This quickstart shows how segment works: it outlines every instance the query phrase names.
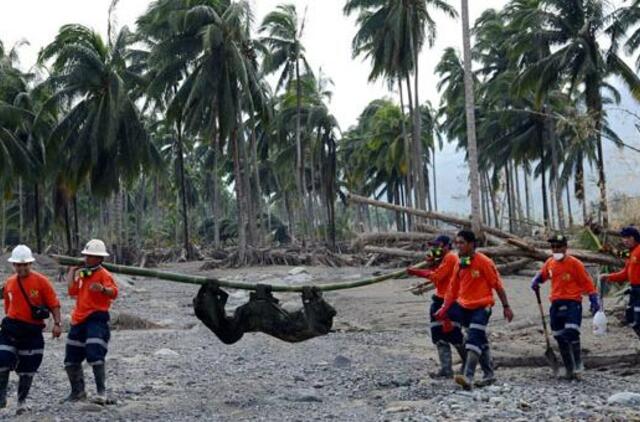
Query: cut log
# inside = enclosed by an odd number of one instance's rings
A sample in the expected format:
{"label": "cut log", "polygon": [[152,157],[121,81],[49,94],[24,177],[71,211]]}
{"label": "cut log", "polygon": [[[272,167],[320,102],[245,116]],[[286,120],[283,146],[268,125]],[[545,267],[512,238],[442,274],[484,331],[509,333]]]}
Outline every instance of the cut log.
{"label": "cut log", "polygon": [[[353,194],[347,193],[346,197],[349,201],[366,204],[399,212],[401,212],[426,218],[440,221],[457,226],[471,228],[471,220],[442,213],[414,209],[376,200]],[[488,226],[482,224],[482,230],[487,233],[503,238],[512,238],[514,235],[505,231]]]}
{"label": "cut log", "polygon": [[413,260],[418,259],[425,259],[425,253],[417,251],[412,251],[395,248],[390,248],[374,246],[364,246],[364,252],[369,253],[391,256],[405,258]]}
{"label": "cut log", "polygon": [[[367,245],[362,249],[367,253],[374,253],[392,256],[415,259],[420,259],[425,257],[425,252],[407,250],[395,248]],[[515,248],[509,247],[488,247],[484,248],[479,248],[476,250],[492,258],[507,258],[512,257],[523,258],[531,261],[531,259],[527,253]]]}
{"label": "cut log", "polygon": [[[640,364],[640,353],[633,353],[621,354],[620,353],[609,355],[587,355],[583,357],[584,366],[589,369],[614,366],[627,365],[636,366]],[[540,356],[495,356],[494,363],[496,367],[508,368],[523,367],[547,367],[548,363],[541,350]]]}
{"label": "cut log", "polygon": [[501,275],[507,275],[515,273],[523,269],[533,262],[533,260],[528,258],[524,258],[511,262],[496,265]]}
{"label": "cut log", "polygon": [[[617,267],[621,267],[625,264],[621,259],[608,255],[590,251],[575,249],[570,249],[569,254],[585,262],[603,265],[609,265]],[[532,258],[543,261],[551,257],[550,253],[544,250],[538,249],[530,245],[522,239],[511,238],[507,239],[507,243],[515,246],[526,252]]]}
{"label": "cut log", "polygon": [[[408,260],[414,260],[424,258],[424,253],[416,251],[411,251],[394,248],[387,248],[372,246],[365,246],[364,251],[368,253],[372,253],[381,255],[385,255],[404,258]],[[524,268],[532,262],[532,259],[528,257],[524,257],[515,261],[497,265],[498,270],[504,275],[511,274],[519,270]],[[518,251],[512,248],[497,247],[495,248],[480,248],[477,250],[491,256],[492,252],[494,257],[499,256],[522,256],[522,252],[518,255],[513,253]],[[495,255],[498,253],[504,253],[504,255]]]}
{"label": "cut log", "polygon": [[357,236],[353,243],[354,247],[362,248],[363,246],[374,243],[397,242],[407,242],[422,243],[434,240],[436,236],[433,234],[428,233],[410,232],[406,233],[400,232],[385,232],[381,233],[367,233]]}

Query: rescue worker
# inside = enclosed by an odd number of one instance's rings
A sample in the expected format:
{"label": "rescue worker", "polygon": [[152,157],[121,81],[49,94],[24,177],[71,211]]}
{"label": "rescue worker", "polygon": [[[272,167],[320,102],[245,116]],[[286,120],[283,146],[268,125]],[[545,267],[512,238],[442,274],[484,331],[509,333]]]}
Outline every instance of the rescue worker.
{"label": "rescue worker", "polygon": [[493,292],[495,290],[502,304],[505,319],[510,322],[513,318],[513,313],[509,305],[506,293],[495,263],[485,255],[476,251],[476,236],[472,231],[462,230],[457,235],[455,241],[459,257],[443,304],[436,314],[436,319],[443,321],[448,315],[454,323],[458,323],[467,329],[467,335],[465,343],[466,355],[464,370],[462,374],[455,376],[455,382],[467,390],[472,389],[476,366],[480,363],[483,373],[483,379],[474,385],[481,387],[492,384],[495,380],[492,360],[487,335],[487,326],[495,303]]}
{"label": "rescue worker", "polygon": [[84,255],[85,263],[84,267],[71,267],[68,274],[68,291],[69,295],[76,298],[76,304],[71,316],[71,326],[67,340],[65,358],[65,367],[71,387],[71,392],[65,401],[77,401],[86,399],[84,378],[82,363],[85,359],[92,368],[95,380],[97,395],[94,401],[99,404],[106,404],[106,382],[105,361],[110,337],[109,320],[109,309],[118,292],[118,287],[113,277],[102,265],[104,258],[108,256],[104,242],[95,238],[88,242],[81,254]]}
{"label": "rescue worker", "polygon": [[3,289],[4,306],[6,317],[2,320],[0,332],[0,408],[5,408],[7,404],[6,397],[10,371],[15,370],[19,377],[18,386],[18,415],[29,409],[26,402],[34,376],[42,363],[44,350],[44,340],[42,332],[50,313],[53,314],[54,324],[52,330],[53,337],[58,338],[61,334],[60,302],[52,285],[46,276],[32,270],[32,264],[35,260],[30,249],[24,245],[17,245],[8,260],[13,266],[15,273],[6,280]]}
{"label": "rescue worker", "polygon": [[408,274],[426,278],[425,284],[433,283],[435,287],[435,293],[432,297],[432,301],[430,309],[430,328],[432,341],[437,349],[441,367],[439,371],[428,375],[432,378],[453,378],[451,344],[457,351],[464,363],[465,353],[462,330],[458,325],[454,325],[449,321],[443,321],[435,319],[435,314],[442,306],[454,269],[458,262],[457,256],[451,249],[451,241],[448,236],[440,235],[430,245],[430,256],[434,258],[435,264],[434,269],[424,270],[412,268],[407,269]]}
{"label": "rescue worker", "polygon": [[628,248],[628,257],[626,260],[625,266],[621,271],[614,273],[601,275],[601,281],[608,282],[623,282],[628,281],[630,284],[630,295],[626,315],[626,321],[640,338],[640,231],[635,227],[630,226],[622,229],[620,233],[622,237],[624,245]]}
{"label": "rescue worker", "polygon": [[548,239],[553,255],[546,261],[541,270],[532,280],[531,288],[535,291],[540,290],[540,285],[548,280],[551,280],[551,290],[549,298],[551,305],[549,313],[551,329],[558,345],[565,369],[559,376],[569,379],[579,379],[583,371],[583,366],[581,356],[580,329],[582,318],[582,297],[585,293],[589,296],[591,313],[595,314],[599,309],[599,298],[593,282],[581,261],[567,253],[568,241],[565,236],[559,235]]}

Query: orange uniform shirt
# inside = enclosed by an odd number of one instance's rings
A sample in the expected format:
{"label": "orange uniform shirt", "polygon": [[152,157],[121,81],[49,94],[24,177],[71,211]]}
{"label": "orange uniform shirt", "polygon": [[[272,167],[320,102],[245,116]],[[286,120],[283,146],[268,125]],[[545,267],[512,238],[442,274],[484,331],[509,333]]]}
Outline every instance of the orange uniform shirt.
{"label": "orange uniform shirt", "polygon": [[[111,274],[105,268],[101,267],[86,277],[80,277],[79,273],[68,291],[69,295],[76,298],[76,305],[72,313],[71,321],[74,325],[82,323],[93,313],[99,311],[108,312],[113,301],[117,297],[118,289],[116,284]],[[94,292],[89,289],[93,283],[98,283],[106,288],[110,288],[114,290],[116,295],[112,298],[101,292]]]}
{"label": "orange uniform shirt", "polygon": [[454,252],[448,251],[445,255],[435,270],[430,274],[429,278],[433,283],[436,289],[435,295],[441,298],[445,298],[455,269],[458,263],[458,257]]}
{"label": "orange uniform shirt", "polygon": [[622,282],[629,281],[631,285],[636,286],[640,285],[640,246],[637,246],[631,251],[630,255],[625,264],[625,267],[619,272],[610,274],[607,279],[608,281],[613,282]]}
{"label": "orange uniform shirt", "polygon": [[451,280],[449,289],[446,295],[446,301],[449,302],[457,301],[460,306],[467,309],[475,309],[494,306],[495,302],[492,290],[503,289],[503,284],[496,266],[494,262],[488,257],[482,253],[476,252],[471,259],[470,265],[465,268],[460,268],[459,261],[456,265]]}
{"label": "orange uniform shirt", "polygon": [[[7,317],[27,323],[42,326],[45,324],[42,320],[32,319],[31,308],[23,294],[18,283],[18,278],[15,273],[5,281],[3,295],[5,313]],[[53,287],[47,277],[32,270],[29,275],[20,280],[25,292],[29,297],[29,300],[33,306],[46,306],[50,309],[60,308],[60,303]]]}
{"label": "orange uniform shirt", "polygon": [[546,261],[541,270],[541,276],[543,281],[551,280],[551,293],[549,297],[551,302],[559,300],[569,300],[581,302],[583,294],[593,294],[597,292],[594,284],[586,270],[582,262],[574,257],[568,255],[561,261],[557,261],[551,258]]}

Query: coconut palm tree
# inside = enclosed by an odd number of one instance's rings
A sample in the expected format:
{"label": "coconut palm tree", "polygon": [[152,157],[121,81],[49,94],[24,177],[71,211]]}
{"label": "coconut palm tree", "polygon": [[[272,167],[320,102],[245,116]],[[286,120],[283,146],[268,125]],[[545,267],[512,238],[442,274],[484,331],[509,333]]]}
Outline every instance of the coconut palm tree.
{"label": "coconut palm tree", "polygon": [[263,62],[263,69],[266,75],[280,71],[276,89],[276,94],[290,81],[295,80],[296,103],[295,128],[296,163],[296,181],[298,188],[299,199],[303,208],[306,208],[307,216],[310,216],[311,210],[305,206],[305,191],[306,185],[303,159],[304,149],[302,142],[302,118],[301,114],[302,102],[302,79],[301,64],[305,74],[313,74],[306,58],[304,45],[302,43],[305,25],[305,16],[301,20],[293,3],[279,6],[265,17],[260,27],[259,32],[266,35],[262,37],[261,41],[267,49],[267,53]]}
{"label": "coconut palm tree", "polygon": [[531,12],[530,17],[543,25],[536,27],[537,37],[548,40],[552,52],[527,69],[523,78],[524,83],[534,82],[537,91],[540,96],[564,78],[569,81],[569,93],[572,94],[582,86],[584,90],[586,108],[594,123],[594,134],[596,149],[601,218],[604,227],[609,225],[607,198],[606,179],[602,143],[603,118],[604,120],[602,89],[606,87],[606,80],[609,76],[616,75],[624,82],[634,97],[640,100],[640,80],[618,55],[615,48],[605,49],[601,47],[600,42],[602,36],[606,35],[612,17],[607,9],[607,2],[600,0],[541,0]]}
{"label": "coconut palm tree", "polygon": [[464,62],[463,63],[464,70],[465,104],[465,108],[467,127],[467,145],[469,169],[472,229],[478,233],[480,233],[482,221],[481,220],[480,197],[480,179],[478,165],[478,157],[476,125],[475,118],[475,94],[473,82],[469,21],[468,0],[461,0]]}
{"label": "coconut palm tree", "polygon": [[180,118],[186,132],[214,140],[215,147],[221,152],[228,140],[232,159],[238,210],[238,227],[240,262],[245,262],[247,243],[247,226],[249,219],[249,187],[244,176],[247,162],[246,137],[242,115],[243,111],[255,112],[267,107],[260,85],[256,56],[256,45],[250,36],[251,11],[248,2],[240,2],[207,0],[199,2],[158,0],[152,4],[147,12],[138,22],[142,33],[150,39],[149,66],[155,76],[151,77],[150,90],[165,96],[167,103],[167,113],[174,121]]}
{"label": "coconut palm tree", "polygon": [[[442,12],[453,18],[457,16],[456,11],[444,0],[410,1],[395,0],[391,1],[379,0],[348,0],[343,10],[348,15],[358,11],[357,23],[359,28],[352,42],[354,56],[362,55],[372,61],[371,81],[382,77],[391,81],[397,81],[401,92],[401,81],[405,79],[412,119],[412,140],[411,144],[414,160],[412,160],[412,175],[415,182],[417,207],[421,209],[425,209],[427,191],[423,172],[425,156],[420,139],[422,120],[420,110],[418,57],[425,43],[432,47],[436,36],[436,24],[429,9]],[[410,74],[413,73],[413,84],[410,83]]]}
{"label": "coconut palm tree", "polygon": [[[39,54],[39,64],[51,64],[51,75],[47,81],[54,93],[50,101],[57,104],[72,104],[50,134],[51,140],[67,152],[70,160],[66,175],[66,179],[75,181],[78,186],[87,178],[93,193],[104,198],[119,191],[123,183],[127,183],[137,177],[141,169],[159,163],[158,155],[148,137],[138,109],[131,94],[133,88],[139,81],[139,77],[128,69],[128,49],[133,41],[133,36],[125,26],[112,40],[105,43],[101,36],[91,29],[82,25],[73,24],[62,26],[53,42],[46,46]],[[122,221],[122,207],[117,208],[118,221]],[[122,239],[118,239],[120,248],[125,243]],[[123,234],[119,228],[118,238]]]}
{"label": "coconut palm tree", "polygon": [[67,170],[79,181],[88,176],[93,193],[105,196],[118,190],[121,183],[137,176],[141,167],[152,164],[157,157],[157,152],[150,143],[138,110],[129,93],[131,84],[136,83],[135,75],[129,75],[127,67],[127,47],[133,40],[131,34],[125,26],[112,45],[107,45],[97,33],[82,25],[65,25],[60,30],[54,41],[43,49],[38,58],[42,64],[52,59],[51,76],[47,82],[56,90],[51,100],[60,103],[66,102],[74,104],[53,130],[51,136],[60,140],[64,148],[70,151],[77,164]]}

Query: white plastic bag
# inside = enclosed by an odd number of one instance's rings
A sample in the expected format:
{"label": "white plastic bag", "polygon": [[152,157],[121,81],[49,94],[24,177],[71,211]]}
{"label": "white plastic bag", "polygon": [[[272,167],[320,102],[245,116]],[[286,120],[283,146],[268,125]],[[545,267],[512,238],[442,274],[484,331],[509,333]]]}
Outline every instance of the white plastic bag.
{"label": "white plastic bag", "polygon": [[606,335],[607,327],[607,318],[603,310],[599,310],[594,316],[592,322],[594,335],[601,336]]}

